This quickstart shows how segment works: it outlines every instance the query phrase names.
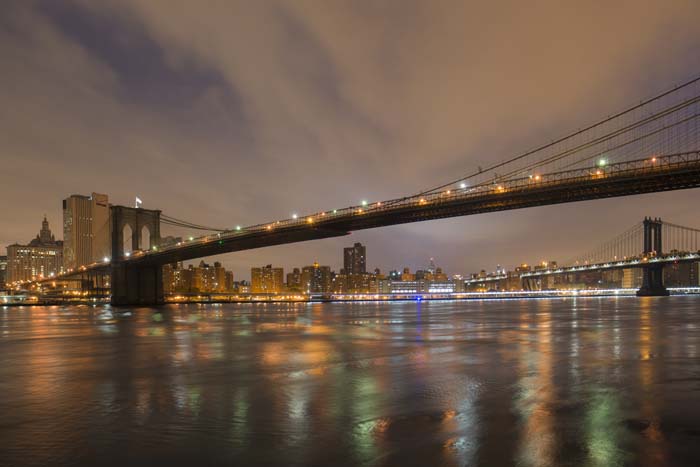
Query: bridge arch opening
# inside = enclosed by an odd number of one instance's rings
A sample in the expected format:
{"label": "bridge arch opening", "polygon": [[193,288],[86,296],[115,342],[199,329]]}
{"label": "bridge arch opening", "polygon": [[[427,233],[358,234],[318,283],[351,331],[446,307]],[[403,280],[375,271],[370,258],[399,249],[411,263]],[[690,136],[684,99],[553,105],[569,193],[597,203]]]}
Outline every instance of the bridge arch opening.
{"label": "bridge arch opening", "polygon": [[149,250],[151,247],[150,241],[151,237],[151,233],[149,228],[145,225],[141,228],[139,244],[140,242],[140,248],[143,250]]}
{"label": "bridge arch opening", "polygon": [[133,231],[130,225],[128,223],[124,225],[122,230],[123,238],[123,254],[131,253],[133,250],[133,241],[132,243],[133,235]]}

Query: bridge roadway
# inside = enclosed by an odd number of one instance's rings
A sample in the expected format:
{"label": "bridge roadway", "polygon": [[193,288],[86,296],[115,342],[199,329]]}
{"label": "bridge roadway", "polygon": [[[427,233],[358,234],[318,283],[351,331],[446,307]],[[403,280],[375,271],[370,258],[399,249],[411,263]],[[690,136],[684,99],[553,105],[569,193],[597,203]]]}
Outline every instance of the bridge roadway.
{"label": "bridge roadway", "polygon": [[237,227],[231,230],[186,240],[176,245],[135,252],[129,258],[91,265],[63,275],[63,277],[110,268],[112,262],[136,267],[160,265],[231,252],[346,235],[353,231],[407,223],[556,204],[700,187],[700,151],[690,152],[609,164],[603,167],[595,166],[547,174],[532,174],[518,178],[470,187],[449,189],[442,192],[371,203],[306,215],[295,219],[279,220],[247,227]]}
{"label": "bridge roadway", "polygon": [[353,231],[428,220],[580,201],[700,187],[700,151],[610,164],[604,167],[591,167],[515,179],[469,188],[457,188],[429,195],[416,196],[328,211],[232,230],[197,238],[180,244],[133,256],[125,261],[158,264],[164,264],[242,250],[346,235]]}
{"label": "bridge roadway", "polygon": [[[689,262],[700,262],[700,252],[692,252],[674,253],[648,258],[634,258],[617,261],[553,268],[534,270],[517,275],[520,279],[535,278],[552,275],[570,274],[597,271],[618,269],[641,268],[656,264],[680,263]],[[469,285],[496,282],[508,279],[508,275],[493,275],[485,277],[465,280],[465,284]]]}

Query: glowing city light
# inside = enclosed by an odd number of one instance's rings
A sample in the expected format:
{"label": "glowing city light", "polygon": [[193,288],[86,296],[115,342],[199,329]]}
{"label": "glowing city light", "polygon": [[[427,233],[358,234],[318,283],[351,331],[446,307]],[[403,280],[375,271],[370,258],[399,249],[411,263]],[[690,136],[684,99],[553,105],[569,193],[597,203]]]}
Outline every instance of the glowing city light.
{"label": "glowing city light", "polygon": [[126,252],[125,255],[126,257],[130,257],[131,255],[131,253],[130,252]]}
{"label": "glowing city light", "polygon": [[293,213],[292,216],[293,219],[297,219],[298,217],[299,216],[295,213]]}
{"label": "glowing city light", "polygon": [[108,257],[104,257],[103,259],[103,263],[104,262],[106,263],[110,261],[110,258]]}

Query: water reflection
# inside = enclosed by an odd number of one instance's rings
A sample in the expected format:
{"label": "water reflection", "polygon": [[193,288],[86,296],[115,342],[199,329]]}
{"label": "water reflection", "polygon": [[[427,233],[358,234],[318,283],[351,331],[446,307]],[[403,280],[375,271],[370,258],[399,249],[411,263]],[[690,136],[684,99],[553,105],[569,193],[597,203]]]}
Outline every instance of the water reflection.
{"label": "water reflection", "polygon": [[81,463],[107,465],[197,464],[342,465],[591,465],[692,465],[699,454],[694,433],[700,433],[696,403],[698,329],[695,324],[697,298],[674,297],[667,299],[595,299],[450,302],[192,306],[179,305],[160,309],[61,308],[5,309],[0,315],[0,437],[0,464],[36,465]]}

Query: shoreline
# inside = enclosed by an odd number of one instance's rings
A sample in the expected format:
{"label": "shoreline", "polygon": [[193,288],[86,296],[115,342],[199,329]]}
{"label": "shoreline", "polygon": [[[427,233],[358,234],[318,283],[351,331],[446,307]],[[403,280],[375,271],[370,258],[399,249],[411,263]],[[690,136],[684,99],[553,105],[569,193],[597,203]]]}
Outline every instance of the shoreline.
{"label": "shoreline", "polygon": [[[188,304],[226,304],[230,303],[251,304],[308,303],[342,303],[365,302],[397,302],[448,301],[503,300],[542,299],[636,297],[636,289],[590,289],[588,290],[565,290],[498,292],[470,292],[447,294],[398,294],[394,295],[380,294],[367,294],[308,297],[304,299],[277,299],[273,297],[265,297],[234,299],[218,298],[178,300],[166,300],[163,304],[158,306]],[[109,305],[108,301],[87,300],[83,301],[70,301],[48,300],[29,303],[25,301],[0,303],[1,307],[62,306]],[[700,287],[668,288],[671,296],[689,296],[700,295]]]}

